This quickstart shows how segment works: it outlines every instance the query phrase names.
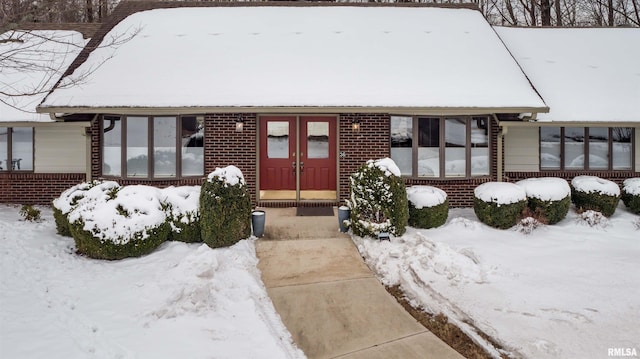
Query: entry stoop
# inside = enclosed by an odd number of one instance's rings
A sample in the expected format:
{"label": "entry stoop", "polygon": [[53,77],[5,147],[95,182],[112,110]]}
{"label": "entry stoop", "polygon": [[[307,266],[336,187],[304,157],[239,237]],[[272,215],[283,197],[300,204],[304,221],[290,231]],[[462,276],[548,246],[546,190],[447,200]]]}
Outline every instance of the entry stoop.
{"label": "entry stoop", "polygon": [[296,208],[292,207],[290,208],[259,208],[265,211],[266,215],[265,233],[262,239],[267,240],[282,240],[322,238],[326,239],[339,238],[349,238],[348,235],[339,231],[337,208],[333,207],[333,216],[296,216]]}

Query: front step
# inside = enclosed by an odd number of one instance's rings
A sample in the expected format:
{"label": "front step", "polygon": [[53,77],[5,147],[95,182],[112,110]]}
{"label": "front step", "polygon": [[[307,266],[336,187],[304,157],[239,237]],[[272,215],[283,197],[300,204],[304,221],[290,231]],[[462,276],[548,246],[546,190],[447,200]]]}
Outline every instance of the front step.
{"label": "front step", "polygon": [[334,216],[296,216],[296,208],[290,207],[288,208],[259,208],[265,211],[266,216],[264,236],[261,239],[271,240],[310,239],[321,238],[348,238],[348,235],[339,231],[337,209],[333,208]]}

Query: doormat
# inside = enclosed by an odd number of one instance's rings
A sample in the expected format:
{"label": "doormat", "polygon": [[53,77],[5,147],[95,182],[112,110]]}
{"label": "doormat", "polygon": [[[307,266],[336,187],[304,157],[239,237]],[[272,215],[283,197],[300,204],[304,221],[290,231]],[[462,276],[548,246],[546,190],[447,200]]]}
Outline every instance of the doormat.
{"label": "doormat", "polygon": [[297,207],[296,212],[296,216],[334,216],[333,207],[325,206],[323,207]]}

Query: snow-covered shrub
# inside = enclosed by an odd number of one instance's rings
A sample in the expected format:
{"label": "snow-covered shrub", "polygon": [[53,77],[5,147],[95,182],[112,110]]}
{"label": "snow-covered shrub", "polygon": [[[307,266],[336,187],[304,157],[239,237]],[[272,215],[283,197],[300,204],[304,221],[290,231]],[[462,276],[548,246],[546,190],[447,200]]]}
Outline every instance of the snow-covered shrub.
{"label": "snow-covered shrub", "polygon": [[171,229],[168,240],[180,241],[189,243],[198,242],[202,242],[201,235],[199,206],[200,186],[189,186],[175,187],[171,186],[161,190],[161,196],[166,215],[167,221]]}
{"label": "snow-covered shrub", "polygon": [[518,222],[515,228],[516,230],[517,231],[527,235],[532,233],[535,230],[543,226],[545,224],[544,223],[533,217],[527,216],[518,221]]}
{"label": "snow-covered shrub", "polygon": [[571,202],[571,189],[567,181],[561,178],[551,177],[546,177],[542,178],[532,178],[520,181],[516,183],[524,189],[528,200],[527,206],[535,213],[539,213],[550,224],[555,224],[565,218],[569,210]]}
{"label": "snow-covered shrub", "polygon": [[68,214],[73,210],[84,197],[86,192],[92,188],[99,185],[103,186],[103,190],[114,196],[120,188],[119,184],[113,181],[94,181],[90,182],[84,182],[71,187],[63,192],[58,198],[54,199],[52,203],[53,207],[53,212],[57,233],[60,235],[71,237],[70,227],[68,218]]}
{"label": "snow-covered shrub", "polygon": [[602,213],[598,211],[591,210],[587,210],[581,213],[580,213],[576,220],[578,223],[592,227],[596,227],[601,228],[607,227],[609,223],[607,217]]}
{"label": "snow-covered shrub", "polygon": [[350,200],[346,201],[350,209],[350,227],[355,235],[362,236],[376,236],[381,232],[386,232],[398,236],[404,234],[408,220],[408,204],[406,188],[401,177],[400,171],[396,164],[389,158],[374,160],[369,160],[356,171],[350,178]]}
{"label": "snow-covered shrub", "polygon": [[620,196],[620,189],[617,184],[611,181],[594,176],[577,176],[571,181],[572,199],[579,213],[588,210],[592,210],[600,212],[607,217],[613,215],[619,202]]}
{"label": "snow-covered shrub", "polygon": [[23,217],[24,221],[37,222],[41,221],[41,211],[31,205],[23,205],[18,213]]}
{"label": "snow-covered shrub", "polygon": [[251,202],[250,195],[241,171],[236,166],[229,166],[224,168],[218,168],[208,175],[202,186],[200,196],[200,213],[201,235],[203,241],[212,248],[230,246],[251,235]]}
{"label": "snow-covered shrub", "polygon": [[640,214],[640,178],[629,178],[623,182],[621,199],[630,212],[637,214]]}
{"label": "snow-covered shrub", "polygon": [[71,233],[74,238],[78,252],[92,258],[103,259],[120,259],[128,257],[137,257],[151,252],[168,238],[170,228],[167,222],[163,204],[160,200],[160,192],[158,188],[141,185],[137,186],[115,187],[109,183],[103,183],[95,186],[86,191],[83,197],[68,215]]}
{"label": "snow-covered shrub", "polygon": [[513,183],[499,182],[489,182],[476,187],[474,191],[474,211],[477,217],[484,223],[492,227],[502,229],[513,227],[521,216],[527,202],[526,194],[523,188]]}
{"label": "snow-covered shrub", "polygon": [[408,224],[413,227],[420,228],[434,228],[443,225],[447,220],[449,208],[449,204],[446,193],[442,190],[438,188],[429,186],[413,186],[407,188],[407,193],[409,208]]}

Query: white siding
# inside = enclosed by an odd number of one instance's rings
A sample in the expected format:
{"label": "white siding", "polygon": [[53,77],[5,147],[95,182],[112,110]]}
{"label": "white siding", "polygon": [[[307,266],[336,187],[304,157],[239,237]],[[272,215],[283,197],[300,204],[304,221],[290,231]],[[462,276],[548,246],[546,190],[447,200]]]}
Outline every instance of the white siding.
{"label": "white siding", "polygon": [[505,172],[539,172],[539,131],[538,127],[510,127],[504,139]]}
{"label": "white siding", "polygon": [[87,137],[83,135],[84,128],[80,127],[58,126],[48,126],[46,127],[35,127],[35,134],[34,147],[35,164],[34,169],[36,173],[86,173],[86,145]]}

